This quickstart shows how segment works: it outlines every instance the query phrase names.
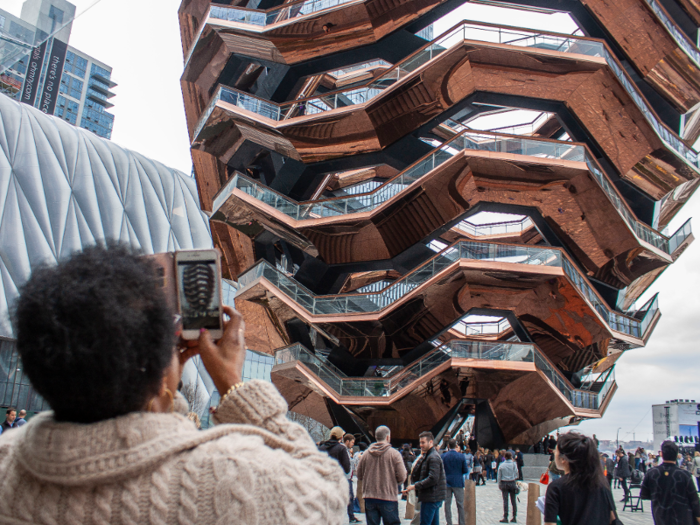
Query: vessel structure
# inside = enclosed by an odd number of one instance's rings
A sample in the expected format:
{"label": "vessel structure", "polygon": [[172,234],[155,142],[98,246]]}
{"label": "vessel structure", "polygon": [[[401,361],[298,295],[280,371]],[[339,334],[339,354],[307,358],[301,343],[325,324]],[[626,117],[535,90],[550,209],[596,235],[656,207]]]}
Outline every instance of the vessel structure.
{"label": "vessel structure", "polygon": [[[453,0],[252,0],[229,4],[184,0],[179,11],[184,61],[182,88],[201,207],[209,216],[214,243],[221,250],[225,277],[237,283],[236,307],[245,317],[249,349],[276,357],[271,377],[291,408],[324,424],[371,436],[377,425],[389,425],[394,442],[415,442],[420,431],[430,430],[439,438],[458,429],[472,415],[477,439],[483,446],[530,445],[555,428],[602,416],[616,391],[614,364],[625,351],[645,346],[661,316],[657,296],[639,301],[655,280],[693,241],[689,221],[670,233],[667,228],[700,182],[698,155],[692,146],[700,134],[700,53],[695,43],[700,12],[691,0],[622,0],[618,2],[546,0],[488,1],[504,8],[567,12],[578,28],[573,35],[455,19],[450,28],[443,21],[466,2]],[[525,116],[533,118],[505,126],[496,123]]]}

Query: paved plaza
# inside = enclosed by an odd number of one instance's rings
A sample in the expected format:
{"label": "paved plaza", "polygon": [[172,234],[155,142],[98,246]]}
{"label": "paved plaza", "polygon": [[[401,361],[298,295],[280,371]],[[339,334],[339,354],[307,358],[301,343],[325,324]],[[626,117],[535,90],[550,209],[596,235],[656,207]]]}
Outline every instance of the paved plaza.
{"label": "paved plaza", "polygon": [[[486,486],[480,486],[476,488],[477,506],[477,524],[482,525],[497,524],[502,517],[502,498],[495,482],[489,481]],[[622,503],[617,503],[618,513],[621,520],[625,525],[654,525],[650,510],[650,501],[644,501],[644,512],[621,512]],[[524,525],[526,521],[527,493],[519,494],[520,501],[518,505],[518,523]],[[623,498],[622,489],[613,489],[616,502]],[[405,502],[400,500],[400,517],[405,517]],[[453,525],[457,525],[456,516],[456,506],[453,501]],[[440,525],[446,524],[443,507],[441,510]],[[366,522],[364,514],[355,514],[364,524]],[[408,525],[410,520],[402,519],[402,525]],[[544,495],[545,487],[541,485],[540,494]]]}

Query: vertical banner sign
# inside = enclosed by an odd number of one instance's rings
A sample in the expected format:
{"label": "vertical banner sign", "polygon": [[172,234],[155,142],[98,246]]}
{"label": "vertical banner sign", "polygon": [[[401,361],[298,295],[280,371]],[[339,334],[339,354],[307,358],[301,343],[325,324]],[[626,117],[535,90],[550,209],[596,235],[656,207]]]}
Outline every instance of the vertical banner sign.
{"label": "vertical banner sign", "polygon": [[42,44],[34,48],[30,56],[21,96],[21,102],[28,104],[33,106],[35,101],[41,74],[46,47],[47,44],[45,40]]}
{"label": "vertical banner sign", "polygon": [[46,76],[40,101],[39,109],[46,114],[53,115],[55,108],[59,92],[60,82],[64,66],[68,45],[58,39],[54,39],[52,44]]}

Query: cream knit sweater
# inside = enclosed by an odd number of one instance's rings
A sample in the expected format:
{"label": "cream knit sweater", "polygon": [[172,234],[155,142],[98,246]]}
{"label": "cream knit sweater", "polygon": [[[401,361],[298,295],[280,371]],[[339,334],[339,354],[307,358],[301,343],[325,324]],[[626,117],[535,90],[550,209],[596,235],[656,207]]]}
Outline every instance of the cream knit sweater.
{"label": "cream knit sweater", "polygon": [[287,524],[330,525],[343,523],[349,493],[347,481],[338,462],[317,450],[306,430],[285,418],[287,405],[273,385],[263,381],[250,381],[226,398],[214,417],[219,426],[199,432],[192,422],[180,414],[135,413],[89,425],[54,422],[51,412],[39,414],[21,428],[0,435],[0,523],[30,524],[137,524],[276,525]]}

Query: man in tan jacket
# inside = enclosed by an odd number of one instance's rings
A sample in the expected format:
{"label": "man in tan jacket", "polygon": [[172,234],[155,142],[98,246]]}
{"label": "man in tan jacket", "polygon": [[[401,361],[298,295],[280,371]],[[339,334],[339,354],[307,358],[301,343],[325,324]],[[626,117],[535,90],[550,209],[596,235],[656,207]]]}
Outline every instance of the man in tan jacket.
{"label": "man in tan jacket", "polygon": [[391,447],[389,427],[381,426],[375,430],[376,441],[362,456],[357,467],[357,477],[362,483],[366,517],[368,525],[379,525],[381,521],[385,525],[400,525],[401,521],[398,512],[398,486],[405,481],[407,473],[401,454],[395,449]]}

